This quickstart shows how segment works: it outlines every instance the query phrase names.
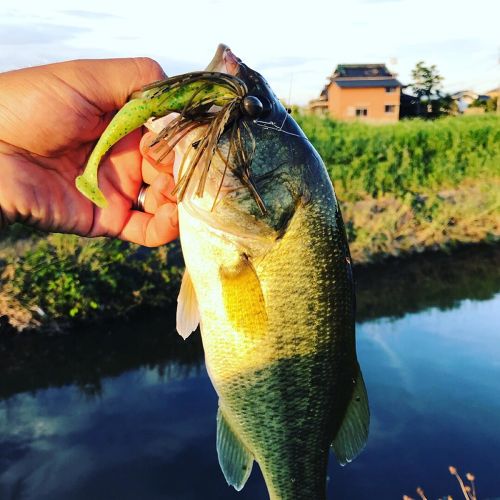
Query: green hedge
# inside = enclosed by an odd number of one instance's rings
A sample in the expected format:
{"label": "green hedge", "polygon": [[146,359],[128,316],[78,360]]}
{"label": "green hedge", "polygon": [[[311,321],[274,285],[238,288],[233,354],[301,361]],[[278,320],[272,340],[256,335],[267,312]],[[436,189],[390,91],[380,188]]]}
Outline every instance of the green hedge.
{"label": "green hedge", "polygon": [[373,196],[389,193],[398,195],[446,186],[454,186],[464,179],[500,175],[500,115],[452,117],[432,121],[410,120],[388,125],[375,125],[339,122],[326,118],[308,115],[298,115],[297,120],[322,157],[332,178],[345,197],[353,199],[366,194]]}
{"label": "green hedge", "polygon": [[152,250],[117,240],[103,239],[87,239],[69,235],[53,234],[34,241],[26,252],[8,262],[1,281],[2,291],[15,299],[25,308],[44,318],[65,320],[71,323],[75,320],[91,321],[126,313],[139,305],[160,306],[176,300],[181,270],[176,264],[180,262],[178,245],[168,245]]}

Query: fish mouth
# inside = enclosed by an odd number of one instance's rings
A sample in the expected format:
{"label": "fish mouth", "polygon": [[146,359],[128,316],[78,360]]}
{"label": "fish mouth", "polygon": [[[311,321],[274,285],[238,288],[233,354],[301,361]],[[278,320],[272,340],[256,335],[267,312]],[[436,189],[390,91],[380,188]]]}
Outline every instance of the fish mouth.
{"label": "fish mouth", "polygon": [[223,44],[219,44],[215,54],[212,59],[210,63],[206,66],[206,71],[218,72],[225,73],[235,76],[238,74],[241,61],[231,50],[227,45]]}

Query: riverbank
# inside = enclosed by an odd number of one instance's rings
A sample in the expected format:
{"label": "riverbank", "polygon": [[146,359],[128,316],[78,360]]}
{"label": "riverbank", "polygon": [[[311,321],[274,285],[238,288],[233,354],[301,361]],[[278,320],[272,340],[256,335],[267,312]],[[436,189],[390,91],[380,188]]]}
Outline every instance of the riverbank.
{"label": "riverbank", "polygon": [[90,239],[70,235],[56,234],[45,235],[14,226],[3,233],[0,248],[0,333],[28,330],[45,331],[54,333],[68,331],[76,326],[106,321],[117,317],[126,318],[145,308],[160,308],[173,303],[177,296],[183,265],[178,242],[154,249],[150,249],[116,240],[102,238]]}
{"label": "riverbank", "polygon": [[417,193],[408,193],[402,197],[389,192],[377,197],[365,196],[353,201],[348,200],[341,203],[353,261],[362,264],[379,262],[389,257],[408,256],[430,250],[441,250],[448,251],[464,245],[483,243],[494,243],[500,241],[500,179],[467,179],[456,186],[436,190],[422,189]]}
{"label": "riverbank", "polygon": [[[50,235],[45,238],[16,244],[27,248],[26,253],[10,261],[4,268],[0,293],[0,338],[11,338],[21,332],[26,335],[41,333],[55,335],[76,332],[93,324],[102,326],[117,321],[122,324],[135,318],[162,310],[174,311],[182,273],[182,263],[178,244],[174,243],[161,249],[146,249],[121,243],[122,249],[115,248],[110,256],[110,241],[87,240],[65,235]],[[411,281],[418,296],[414,301],[413,308],[426,301],[425,284],[431,279],[454,284],[448,293],[451,303],[460,298],[460,293],[468,288],[466,283],[457,284],[463,269],[475,268],[474,272],[468,272],[466,276],[476,276],[488,294],[490,284],[494,287],[500,278],[500,245],[492,243],[456,244],[452,247],[425,248],[421,251],[393,253],[377,260],[359,260],[354,263],[358,300],[357,317],[359,321],[379,315],[377,301],[379,295],[394,295],[394,310],[384,311],[385,316],[398,316],[398,290],[411,285],[400,277],[412,275]],[[71,240],[72,252],[67,252],[61,241]],[[374,272],[377,276],[376,290],[371,282]],[[4,249],[0,253],[0,264],[5,253]],[[432,300],[432,290],[427,300]],[[89,257],[82,257],[87,251]]]}
{"label": "riverbank", "polygon": [[[105,379],[118,376],[123,372],[145,365],[167,375],[188,374],[201,369],[203,362],[203,350],[200,336],[194,333],[185,341],[175,332],[175,303],[153,309],[139,308],[129,318],[117,317],[101,321],[93,325],[82,324],[67,334],[41,334],[38,330],[25,331],[21,336],[13,331],[0,340],[0,375],[3,382],[0,386],[0,401],[22,391],[33,393],[46,388],[74,385],[86,396],[98,395]],[[358,328],[369,322],[382,319],[395,321],[409,314],[419,313],[431,309],[444,311],[451,310],[465,300],[477,302],[491,300],[500,290],[500,245],[482,245],[459,248],[449,255],[443,252],[428,252],[408,258],[390,258],[381,263],[355,267],[357,295],[357,318]]]}
{"label": "riverbank", "polygon": [[334,184],[342,209],[353,260],[362,264],[382,260],[387,257],[413,254],[427,250],[450,249],[465,244],[500,241],[500,116],[492,114],[478,117],[451,117],[433,121],[413,120],[377,126],[360,123],[344,123],[314,116],[298,116],[298,122],[323,159]]}
{"label": "riverbank", "polygon": [[[451,118],[430,122],[414,121],[382,126],[338,123],[324,118],[299,116],[298,121],[323,158],[334,183],[344,218],[353,261],[357,267],[383,262],[389,258],[406,258],[428,251],[449,251],[469,245],[484,244],[496,245],[500,240],[500,116]],[[162,308],[175,304],[182,272],[182,259],[178,242],[153,250],[115,241],[101,239],[91,240],[65,235],[44,235],[15,224],[0,235],[0,331],[10,335],[22,330],[49,331],[67,331],[76,325],[96,323],[119,317],[128,317],[145,308]]]}

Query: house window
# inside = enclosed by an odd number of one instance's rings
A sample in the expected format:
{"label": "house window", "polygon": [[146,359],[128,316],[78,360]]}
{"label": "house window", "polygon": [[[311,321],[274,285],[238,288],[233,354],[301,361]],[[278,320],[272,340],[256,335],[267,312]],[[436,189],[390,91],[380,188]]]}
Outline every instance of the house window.
{"label": "house window", "polygon": [[394,105],[385,105],[385,113],[394,113],[396,108],[396,106]]}
{"label": "house window", "polygon": [[392,93],[396,92],[396,87],[385,87],[385,92],[388,93]]}
{"label": "house window", "polygon": [[357,117],[361,117],[369,115],[368,114],[368,109],[366,108],[356,108],[355,112],[355,116]]}

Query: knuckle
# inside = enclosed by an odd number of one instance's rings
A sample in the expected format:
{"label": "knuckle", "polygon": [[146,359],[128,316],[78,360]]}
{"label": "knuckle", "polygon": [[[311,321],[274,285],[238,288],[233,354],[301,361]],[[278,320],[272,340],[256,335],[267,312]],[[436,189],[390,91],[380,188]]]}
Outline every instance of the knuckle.
{"label": "knuckle", "polygon": [[161,66],[158,62],[151,58],[147,57],[135,57],[134,61],[138,69],[141,80],[145,83],[149,83],[165,78],[166,76]]}

